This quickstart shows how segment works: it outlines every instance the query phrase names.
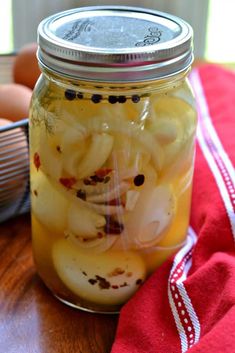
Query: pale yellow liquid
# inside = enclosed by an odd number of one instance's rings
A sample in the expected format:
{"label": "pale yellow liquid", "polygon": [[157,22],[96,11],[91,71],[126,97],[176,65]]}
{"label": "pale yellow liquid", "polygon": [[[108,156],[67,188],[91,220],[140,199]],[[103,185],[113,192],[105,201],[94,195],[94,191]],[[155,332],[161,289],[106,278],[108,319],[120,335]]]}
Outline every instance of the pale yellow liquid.
{"label": "pale yellow liquid", "polygon": [[[57,297],[72,305],[90,310],[105,312],[117,311],[135,292],[151,273],[182,246],[185,240],[188,226],[190,209],[196,120],[196,113],[189,103],[177,97],[177,89],[172,90],[171,94],[146,97],[142,97],[138,103],[133,103],[129,97],[124,104],[118,103],[111,105],[104,96],[100,103],[96,104],[91,101],[89,94],[84,94],[84,99],[65,100],[63,89],[53,90],[53,85],[47,98],[34,99],[31,111],[31,177],[32,223],[34,256],[39,274],[47,285]],[[108,180],[87,185],[87,180],[91,181],[97,170],[106,170]],[[121,226],[115,235],[106,223],[117,221]],[[134,178],[138,175],[144,175],[144,182],[140,185],[135,185]],[[60,179],[72,181],[72,185],[65,185]],[[39,156],[40,164],[35,163],[35,154]]]}

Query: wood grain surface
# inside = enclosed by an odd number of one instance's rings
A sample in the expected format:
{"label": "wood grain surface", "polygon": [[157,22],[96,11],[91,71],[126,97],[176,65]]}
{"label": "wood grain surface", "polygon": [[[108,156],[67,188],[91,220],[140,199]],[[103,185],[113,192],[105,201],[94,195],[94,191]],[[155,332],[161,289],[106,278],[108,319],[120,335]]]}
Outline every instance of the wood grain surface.
{"label": "wood grain surface", "polygon": [[91,314],[67,307],[54,298],[38,277],[33,263],[30,234],[30,217],[27,215],[9,221],[0,225],[0,353],[103,353],[110,352],[115,333],[118,316],[114,315]]}

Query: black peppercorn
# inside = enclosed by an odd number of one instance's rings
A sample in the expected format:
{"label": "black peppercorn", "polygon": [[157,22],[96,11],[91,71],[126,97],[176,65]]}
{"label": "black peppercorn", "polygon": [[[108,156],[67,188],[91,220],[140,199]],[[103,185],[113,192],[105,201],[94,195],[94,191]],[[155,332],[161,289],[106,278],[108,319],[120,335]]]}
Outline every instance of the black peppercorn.
{"label": "black peppercorn", "polygon": [[136,95],[133,95],[131,98],[132,102],[134,103],[138,103],[140,100],[140,96]]}
{"label": "black peppercorn", "polygon": [[98,182],[103,182],[104,180],[104,178],[100,177],[97,175],[93,175],[89,177],[91,178],[90,179],[95,182],[97,183]]}
{"label": "black peppercorn", "polygon": [[64,94],[66,99],[69,100],[74,100],[76,97],[76,91],[69,89],[67,89]]}
{"label": "black peppercorn", "polygon": [[83,94],[80,92],[77,93],[77,98],[79,99],[83,99]]}
{"label": "black peppercorn", "polygon": [[92,182],[88,179],[86,177],[83,181],[84,184],[86,185],[90,185],[91,183]]}
{"label": "black peppercorn", "polygon": [[94,103],[98,103],[102,100],[102,96],[98,94],[93,94],[91,98],[92,102]]}
{"label": "black peppercorn", "polygon": [[145,178],[146,177],[142,174],[137,175],[134,179],[134,183],[136,186],[140,186],[144,184]]}
{"label": "black peppercorn", "polygon": [[126,101],[126,97],[124,96],[119,96],[118,98],[118,102],[121,103],[125,103]]}
{"label": "black peppercorn", "polygon": [[118,98],[115,96],[109,96],[108,99],[109,103],[114,104],[118,102]]}

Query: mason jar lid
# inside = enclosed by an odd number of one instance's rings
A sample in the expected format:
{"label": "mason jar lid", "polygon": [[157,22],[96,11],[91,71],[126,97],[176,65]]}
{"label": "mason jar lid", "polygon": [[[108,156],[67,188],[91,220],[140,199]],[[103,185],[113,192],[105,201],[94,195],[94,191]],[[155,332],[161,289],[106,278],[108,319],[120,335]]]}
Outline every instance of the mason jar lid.
{"label": "mason jar lid", "polygon": [[193,34],[191,26],[181,19],[169,14],[143,8],[120,6],[94,6],[74,9],[56,14],[47,18],[40,23],[38,30],[38,59],[42,66],[60,75],[86,80],[106,82],[130,82],[154,80],[177,74],[189,68],[193,60],[192,38]]}

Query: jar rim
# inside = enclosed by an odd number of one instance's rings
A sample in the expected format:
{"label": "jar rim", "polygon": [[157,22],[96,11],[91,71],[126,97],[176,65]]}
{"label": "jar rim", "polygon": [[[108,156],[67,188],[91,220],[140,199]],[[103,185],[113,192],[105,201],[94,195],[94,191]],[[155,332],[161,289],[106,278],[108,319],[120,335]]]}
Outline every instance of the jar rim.
{"label": "jar rim", "polygon": [[186,70],[191,66],[193,59],[193,31],[190,25],[181,19],[175,16],[145,8],[122,6],[91,6],[74,9],[56,14],[47,18],[41,22],[38,28],[38,60],[42,66],[58,74],[75,78],[107,82],[133,82],[160,79],[174,75]]}

